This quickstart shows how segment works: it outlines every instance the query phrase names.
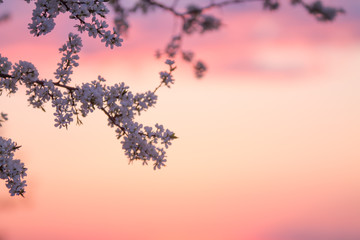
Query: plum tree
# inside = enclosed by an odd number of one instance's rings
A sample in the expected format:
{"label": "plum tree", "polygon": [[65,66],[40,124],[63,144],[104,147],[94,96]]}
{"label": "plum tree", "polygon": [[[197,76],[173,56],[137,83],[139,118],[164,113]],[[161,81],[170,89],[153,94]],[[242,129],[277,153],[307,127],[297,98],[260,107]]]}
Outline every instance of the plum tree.
{"label": "plum tree", "polygon": [[[160,9],[170,13],[182,23],[177,33],[171,36],[169,42],[163,50],[156,53],[158,57],[164,55],[168,58],[165,62],[169,70],[160,72],[160,82],[154,89],[143,93],[132,93],[129,88],[123,82],[108,87],[105,79],[99,75],[96,80],[78,85],[71,85],[73,69],[79,66],[79,53],[82,47],[82,41],[78,34],[69,33],[66,43],[58,49],[62,56],[54,75],[54,79],[41,79],[37,69],[32,63],[23,61],[13,64],[7,57],[0,54],[0,94],[5,93],[9,95],[16,93],[20,85],[24,84],[30,105],[45,111],[45,104],[49,101],[54,109],[55,122],[54,126],[60,128],[66,128],[76,119],[76,124],[82,124],[81,119],[96,110],[102,111],[108,120],[108,125],[115,130],[116,136],[121,142],[126,155],[130,161],[139,160],[146,164],[152,160],[155,169],[159,169],[166,164],[166,150],[176,137],[175,133],[158,124],[152,127],[143,125],[134,118],[156,104],[158,98],[156,92],[160,87],[165,86],[169,87],[174,83],[173,72],[176,68],[174,59],[177,55],[181,55],[182,59],[193,64],[196,76],[200,78],[204,75],[207,68],[203,61],[194,61],[195,52],[182,49],[182,39],[188,35],[218,30],[223,24],[220,19],[209,13],[211,9],[247,2],[260,2],[266,10],[275,10],[279,8],[280,4],[278,0],[226,0],[217,2],[211,1],[206,5],[202,6],[191,4],[182,10],[177,8],[177,0],[171,6],[156,0],[140,0],[132,2],[129,6],[125,6],[121,0],[24,0],[28,3],[34,2],[34,8],[31,21],[28,26],[30,33],[36,37],[50,33],[55,28],[55,19],[59,14],[68,13],[70,18],[78,21],[74,28],[81,33],[86,32],[90,37],[97,38],[111,49],[122,45],[123,40],[120,36],[125,34],[130,29],[129,16],[137,12],[148,13]],[[18,195],[24,196],[26,184],[26,169],[23,163],[18,159],[14,159],[14,152],[20,148],[12,139],[6,139],[0,136],[0,178],[4,180],[11,196]],[[321,1],[306,3],[302,0],[291,0],[290,3],[296,6],[301,6],[320,21],[333,21],[338,13],[343,13],[344,9],[324,6]],[[109,13],[109,7],[115,12],[114,26],[111,30],[105,18]],[[0,125],[8,119],[7,114],[1,112]],[[10,16],[6,14],[0,17],[0,22],[5,20]]]}

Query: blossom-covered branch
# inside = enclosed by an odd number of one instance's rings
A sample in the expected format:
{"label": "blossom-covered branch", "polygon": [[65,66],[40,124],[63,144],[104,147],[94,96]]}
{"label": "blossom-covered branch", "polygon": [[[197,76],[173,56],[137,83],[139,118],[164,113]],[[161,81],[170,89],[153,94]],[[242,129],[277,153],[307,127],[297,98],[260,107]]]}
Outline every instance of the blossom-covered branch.
{"label": "blossom-covered branch", "polygon": [[105,79],[99,76],[97,80],[74,87],[67,85],[71,80],[72,67],[78,66],[77,60],[80,49],[82,45],[81,40],[77,35],[70,33],[68,42],[58,50],[64,54],[58,68],[55,72],[55,77],[58,81],[44,79],[40,79],[37,69],[29,62],[21,61],[13,65],[7,58],[0,56],[0,70],[1,74],[0,83],[0,89],[12,93],[16,93],[19,84],[25,85],[27,89],[28,100],[31,105],[36,108],[45,108],[44,104],[49,101],[55,109],[55,127],[66,127],[74,121],[74,115],[77,119],[77,123],[81,123],[80,117],[85,117],[96,109],[99,109],[105,113],[108,118],[109,126],[116,128],[116,134],[119,139],[122,138],[123,149],[130,160],[141,160],[145,163],[150,160],[154,161],[154,168],[160,168],[165,165],[166,157],[164,149],[162,145],[166,148],[170,145],[172,140],[176,138],[175,134],[161,125],[155,125],[155,128],[145,126],[135,121],[135,116],[155,105],[157,100],[156,90],[162,85],[169,86],[173,83],[172,73],[175,69],[173,61],[165,61],[169,66],[169,72],[160,72],[161,81],[159,85],[155,90],[142,93],[133,94],[124,83],[116,84],[113,86],[108,86],[104,83]]}
{"label": "blossom-covered branch", "polygon": [[[25,193],[26,181],[22,179],[27,175],[26,172],[27,169],[25,168],[23,163],[18,159],[14,159],[14,152],[21,147],[14,142],[10,139],[6,139],[0,136],[0,179],[6,180],[6,186],[9,190],[10,196],[19,195],[24,196],[22,195]],[[1,112],[0,119],[0,128],[3,122],[8,120],[7,114]]]}
{"label": "blossom-covered branch", "polygon": [[[159,59],[163,55],[172,58],[179,55],[187,62],[192,63],[197,78],[202,78],[207,69],[206,64],[200,60],[194,60],[195,55],[193,51],[183,50],[182,43],[185,36],[197,33],[201,34],[220,29],[223,24],[222,20],[209,13],[209,10],[247,2],[260,2],[265,10],[277,10],[280,6],[280,0],[235,0],[211,1],[203,6],[198,5],[194,3],[190,4],[183,10],[179,10],[176,5],[179,1],[174,1],[172,5],[168,3],[163,3],[156,0],[138,0],[129,7],[124,7],[121,0],[108,0],[113,8],[116,16],[114,21],[118,31],[123,34],[127,32],[130,26],[129,19],[130,15],[139,11],[145,14],[156,9],[160,9],[171,14],[181,22],[180,27],[177,31],[177,33],[172,35],[169,42],[164,49],[156,51],[156,55]],[[312,3],[307,3],[302,0],[290,0],[291,4],[304,7],[308,12],[316,17],[320,21],[332,21],[340,13],[344,13],[344,9],[324,6],[321,1],[316,1]]]}

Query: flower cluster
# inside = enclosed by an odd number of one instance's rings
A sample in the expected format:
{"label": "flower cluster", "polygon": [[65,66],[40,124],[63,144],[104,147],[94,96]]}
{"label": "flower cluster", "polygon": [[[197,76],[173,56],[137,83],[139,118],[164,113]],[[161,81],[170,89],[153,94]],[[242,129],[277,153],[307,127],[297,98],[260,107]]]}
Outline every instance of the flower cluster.
{"label": "flower cluster", "polygon": [[[10,139],[5,139],[0,136],[0,179],[6,180],[6,186],[9,190],[11,196],[18,195],[23,195],[25,192],[26,181],[22,179],[26,176],[26,170],[27,170],[24,166],[24,164],[17,159],[13,159],[14,153],[21,146],[17,146],[17,144]],[[2,112],[2,116],[6,121],[6,117]]]}
{"label": "flower cluster", "polygon": [[[109,11],[103,2],[107,2],[107,0],[37,0],[35,3],[35,8],[33,11],[32,21],[29,25],[30,32],[36,36],[44,35],[52,31],[55,26],[55,18],[61,13],[70,12],[70,19],[76,19],[79,23],[74,26],[81,32],[87,31],[88,35],[95,38],[97,37],[101,38],[101,42],[105,42],[106,47],[109,46],[112,48],[115,46],[121,46],[122,40],[116,30],[108,30],[108,25],[105,20],[105,16]],[[26,2],[30,3],[30,0],[25,0]]]}
{"label": "flower cluster", "polygon": [[183,37],[180,35],[175,35],[167,45],[164,52],[161,52],[159,49],[156,53],[156,58],[160,58],[162,54],[164,54],[171,58],[174,58],[180,51],[182,54],[182,58],[187,62],[194,62],[193,66],[195,74],[196,77],[199,78],[203,77],[207,69],[204,63],[200,60],[194,61],[194,52],[190,51],[182,51],[181,49],[182,41]]}
{"label": "flower cluster", "polygon": [[[321,1],[316,1],[311,4],[304,4],[305,8],[307,9],[309,13],[314,15],[319,21],[330,21],[334,20],[336,16],[340,13],[344,13],[345,11],[341,8],[336,8],[332,7],[324,6]],[[297,4],[298,2],[297,0],[293,0],[293,4]]]}
{"label": "flower cluster", "polygon": [[[23,195],[25,192],[26,181],[22,179],[27,175],[26,172],[27,169],[24,167],[24,163],[17,159],[13,159],[15,151],[20,148],[17,144],[10,139],[5,139],[0,136],[0,179],[6,180],[6,186],[9,190],[10,196],[19,195]],[[1,112],[0,117],[0,128],[2,125],[2,123],[8,120],[7,114]]]}
{"label": "flower cluster", "polygon": [[195,73],[198,78],[201,78],[204,74],[207,69],[206,65],[201,61],[198,61],[196,65],[194,67]]}
{"label": "flower cluster", "polygon": [[188,14],[184,15],[184,20],[183,24],[182,29],[186,34],[191,34],[196,32],[203,33],[208,31],[217,30],[219,29],[222,24],[220,19],[219,19],[212,15],[203,14],[203,9],[196,5],[192,4],[187,7],[187,13]]}

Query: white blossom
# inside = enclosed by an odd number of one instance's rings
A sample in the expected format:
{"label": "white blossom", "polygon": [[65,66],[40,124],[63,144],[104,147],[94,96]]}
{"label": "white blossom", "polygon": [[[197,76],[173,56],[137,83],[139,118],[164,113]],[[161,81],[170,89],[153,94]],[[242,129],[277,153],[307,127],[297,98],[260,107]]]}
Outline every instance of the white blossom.
{"label": "white blossom", "polygon": [[175,62],[175,61],[168,59],[165,61],[165,64],[168,64],[170,66],[174,64]]}

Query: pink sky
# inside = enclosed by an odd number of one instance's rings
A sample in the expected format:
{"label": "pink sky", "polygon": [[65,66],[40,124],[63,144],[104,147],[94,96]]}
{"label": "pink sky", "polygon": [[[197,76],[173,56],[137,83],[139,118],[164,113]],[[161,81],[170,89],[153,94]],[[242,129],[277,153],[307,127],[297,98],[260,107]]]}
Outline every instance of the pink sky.
{"label": "pink sky", "polygon": [[[74,124],[68,131],[54,128],[52,110],[49,104],[46,113],[29,107],[23,90],[11,97],[1,96],[0,110],[9,114],[9,120],[0,131],[2,136],[11,138],[22,146],[17,156],[23,160],[28,168],[28,185],[26,198],[9,197],[4,184],[0,184],[0,239],[9,240],[86,239],[163,240],[191,239],[222,240],[356,240],[360,238],[360,149],[360,93],[360,59],[359,4],[354,1],[328,1],[330,5],[344,7],[348,12],[331,23],[318,23],[301,8],[292,8],[286,5],[277,12],[264,12],[257,3],[245,8],[225,8],[219,14],[227,25],[217,33],[191,37],[185,41],[185,48],[195,50],[198,58],[205,60],[210,68],[208,73],[201,81],[194,78],[191,66],[179,60],[175,74],[176,84],[170,89],[160,89],[158,105],[141,116],[141,121],[148,124],[162,123],[180,137],[168,151],[168,166],[157,172],[138,163],[129,164],[113,131],[107,126],[105,117],[99,112],[90,115],[80,128]],[[154,51],[167,43],[174,22],[170,15],[159,13],[133,19],[133,27],[122,48],[114,50],[105,49],[99,41],[83,37],[84,45],[80,58],[80,65],[74,74],[75,84],[95,79],[99,73],[111,84],[124,80],[135,91],[153,89],[158,83],[158,72],[165,69],[165,64],[154,58]],[[26,28],[31,16],[31,7],[19,1],[6,1],[0,8],[0,13],[9,10],[12,15],[11,21],[0,25],[0,53],[11,61],[28,60],[36,65],[42,77],[51,78],[59,58],[58,49],[72,29],[65,17],[61,17],[53,33],[37,39],[30,36]]]}

